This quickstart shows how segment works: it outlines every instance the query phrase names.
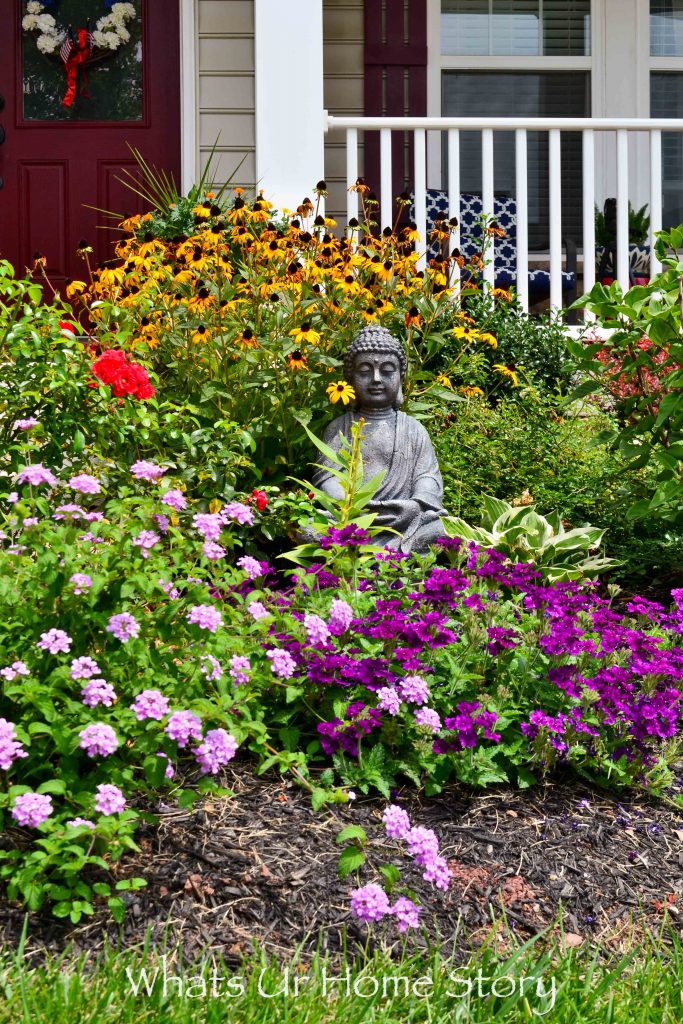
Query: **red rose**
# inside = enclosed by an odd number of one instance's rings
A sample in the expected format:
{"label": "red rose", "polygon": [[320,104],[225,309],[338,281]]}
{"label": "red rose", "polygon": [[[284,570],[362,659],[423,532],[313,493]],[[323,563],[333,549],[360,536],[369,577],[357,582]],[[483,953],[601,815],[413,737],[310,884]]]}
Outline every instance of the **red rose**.
{"label": "red rose", "polygon": [[76,330],[73,324],[65,321],[59,321],[59,325],[60,329],[71,332],[72,334],[76,334]]}
{"label": "red rose", "polygon": [[134,362],[122,351],[112,349],[104,352],[92,365],[92,370],[95,376],[103,383],[111,386],[114,396],[118,398],[129,396],[142,400],[153,397],[155,390],[151,384],[146,370],[141,365]]}
{"label": "red rose", "polygon": [[252,495],[256,502],[256,506],[259,511],[263,511],[267,507],[268,503],[268,499],[266,493],[263,491],[255,488],[252,493]]}

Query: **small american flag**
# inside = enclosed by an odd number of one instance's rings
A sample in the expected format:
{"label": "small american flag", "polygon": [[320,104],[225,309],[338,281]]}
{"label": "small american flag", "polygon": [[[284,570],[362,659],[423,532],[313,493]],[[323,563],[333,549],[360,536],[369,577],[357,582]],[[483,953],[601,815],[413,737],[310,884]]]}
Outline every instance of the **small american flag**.
{"label": "small american flag", "polygon": [[65,64],[66,64],[75,46],[71,29],[69,28],[65,39],[60,49],[60,57]]}

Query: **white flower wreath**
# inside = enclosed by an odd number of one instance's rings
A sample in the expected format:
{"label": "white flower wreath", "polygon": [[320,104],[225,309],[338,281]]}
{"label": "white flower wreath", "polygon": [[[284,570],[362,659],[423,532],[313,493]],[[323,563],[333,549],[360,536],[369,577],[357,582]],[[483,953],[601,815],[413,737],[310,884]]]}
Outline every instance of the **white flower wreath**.
{"label": "white flower wreath", "polygon": [[[109,14],[105,15],[98,20],[92,35],[93,44],[97,49],[115,51],[130,40],[130,34],[126,27],[127,23],[136,17],[136,11],[133,3],[114,3]],[[52,15],[45,12],[45,5],[38,0],[28,0],[27,12],[22,21],[24,31],[38,33],[37,46],[42,53],[49,55],[58,53],[67,35],[66,29],[58,25]]]}

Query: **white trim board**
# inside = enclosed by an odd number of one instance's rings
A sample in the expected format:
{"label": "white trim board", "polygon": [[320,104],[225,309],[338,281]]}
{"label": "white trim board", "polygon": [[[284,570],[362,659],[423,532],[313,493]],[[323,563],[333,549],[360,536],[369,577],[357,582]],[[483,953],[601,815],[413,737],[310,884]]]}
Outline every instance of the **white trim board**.
{"label": "white trim board", "polygon": [[197,0],[179,0],[180,6],[180,103],[181,187],[182,194],[186,194],[197,179],[199,145],[198,140],[197,91],[197,45],[198,35]]}

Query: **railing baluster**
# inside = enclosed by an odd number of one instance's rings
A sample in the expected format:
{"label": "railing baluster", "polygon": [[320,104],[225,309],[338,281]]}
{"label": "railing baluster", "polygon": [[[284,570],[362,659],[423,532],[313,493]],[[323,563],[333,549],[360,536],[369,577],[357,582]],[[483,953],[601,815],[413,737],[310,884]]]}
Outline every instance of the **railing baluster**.
{"label": "railing baluster", "polygon": [[381,185],[380,200],[380,230],[393,225],[392,151],[391,130],[382,128],[380,132],[380,181]]}
{"label": "railing baluster", "polygon": [[351,191],[351,187],[355,185],[358,175],[358,129],[349,127],[346,131],[346,171],[347,193],[347,226],[352,219],[358,219],[359,205],[358,195],[357,191]]}
{"label": "railing baluster", "polygon": [[[583,292],[589,291],[595,283],[596,258],[595,251],[595,139],[593,130],[588,129],[583,132],[583,268]],[[584,315],[585,322],[590,322],[594,316],[585,310]]]}
{"label": "railing baluster", "polygon": [[427,194],[426,171],[426,131],[422,129],[417,129],[414,134],[414,169],[415,191],[415,209],[416,227],[420,239],[418,243],[420,254],[417,264],[418,269],[423,269],[426,265],[426,256],[429,243],[427,236]]}
{"label": "railing baluster", "polygon": [[516,284],[519,301],[523,310],[528,313],[529,305],[528,227],[528,174],[527,151],[527,133],[525,129],[516,130],[515,137],[516,184],[516,243],[517,247],[516,270]]}
{"label": "railing baluster", "polygon": [[628,153],[628,134],[626,129],[618,129],[617,134],[617,278],[623,290],[627,290],[629,286],[629,228],[628,205],[629,192]]}
{"label": "railing baluster", "polygon": [[[494,147],[493,130],[485,127],[482,131],[482,213],[490,218],[494,217]],[[489,285],[493,286],[495,281],[495,238],[491,237],[488,241],[487,248],[487,263],[483,272],[483,278]]]}
{"label": "railing baluster", "polygon": [[650,273],[653,277],[661,271],[661,264],[656,256],[654,247],[656,238],[656,232],[662,230],[662,134],[660,130],[651,130],[650,135],[650,174],[651,178],[650,207]]}
{"label": "railing baluster", "polygon": [[550,265],[550,305],[551,311],[556,312],[562,308],[562,223],[561,200],[561,135],[559,129],[551,129],[549,133],[549,203]]}
{"label": "railing baluster", "polygon": [[[449,218],[456,218],[458,223],[453,232],[451,239],[451,249],[459,248],[461,239],[460,218],[460,164],[459,131],[451,128],[448,132],[448,186]],[[455,285],[460,279],[460,266],[454,261],[451,267],[450,276],[450,283]]]}

